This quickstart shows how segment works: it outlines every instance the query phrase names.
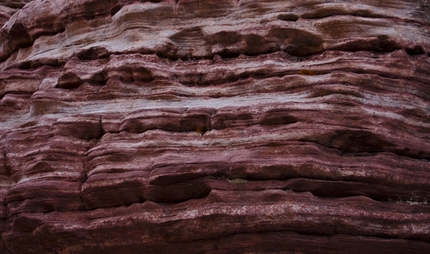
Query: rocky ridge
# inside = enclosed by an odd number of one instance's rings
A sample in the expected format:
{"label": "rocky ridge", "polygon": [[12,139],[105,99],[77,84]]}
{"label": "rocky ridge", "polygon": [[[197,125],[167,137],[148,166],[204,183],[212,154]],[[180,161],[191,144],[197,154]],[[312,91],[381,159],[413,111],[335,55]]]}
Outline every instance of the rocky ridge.
{"label": "rocky ridge", "polygon": [[[177,1],[89,0],[33,0],[8,18],[0,32],[0,194],[2,205],[0,225],[2,253],[188,253],[341,253],[346,249],[352,253],[427,253],[430,248],[430,91],[430,2],[422,0],[356,1],[244,1],[215,1],[181,0]],[[7,1],[1,6],[22,7]]]}

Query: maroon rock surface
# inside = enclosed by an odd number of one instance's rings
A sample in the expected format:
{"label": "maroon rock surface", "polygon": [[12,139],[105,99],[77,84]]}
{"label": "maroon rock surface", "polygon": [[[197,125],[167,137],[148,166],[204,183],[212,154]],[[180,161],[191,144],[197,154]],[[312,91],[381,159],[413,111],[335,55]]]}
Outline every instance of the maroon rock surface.
{"label": "maroon rock surface", "polygon": [[35,0],[31,1],[0,1],[0,107],[0,253],[382,253],[430,253],[430,62],[430,2],[425,0],[347,1],[292,0],[238,1],[161,0],[155,1],[115,0]]}
{"label": "maroon rock surface", "polygon": [[17,10],[21,8],[27,3],[31,1],[32,0],[0,0],[0,27],[2,27]]}

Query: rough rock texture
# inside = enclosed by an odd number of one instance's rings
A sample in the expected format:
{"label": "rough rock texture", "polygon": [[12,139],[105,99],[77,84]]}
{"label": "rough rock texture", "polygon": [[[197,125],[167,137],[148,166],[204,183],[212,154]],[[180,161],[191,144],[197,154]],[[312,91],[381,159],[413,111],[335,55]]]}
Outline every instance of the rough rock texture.
{"label": "rough rock texture", "polygon": [[32,0],[0,0],[0,27],[2,27],[17,10],[21,8],[27,3],[31,1]]}
{"label": "rough rock texture", "polygon": [[0,253],[346,253],[430,253],[430,2],[426,0],[360,0],[339,1],[301,0],[229,0],[151,0],[34,0],[14,14],[10,8],[20,8],[25,1],[0,1],[0,22],[5,23],[0,32],[0,198],[2,205],[0,211]]}

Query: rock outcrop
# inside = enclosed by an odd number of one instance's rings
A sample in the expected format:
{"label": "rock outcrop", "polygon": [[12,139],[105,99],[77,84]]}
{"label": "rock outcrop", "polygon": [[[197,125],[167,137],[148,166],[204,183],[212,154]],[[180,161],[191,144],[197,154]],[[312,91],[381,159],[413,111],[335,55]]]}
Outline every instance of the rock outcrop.
{"label": "rock outcrop", "polygon": [[228,0],[150,0],[35,0],[30,1],[0,1],[0,67],[0,217],[0,253],[346,253],[430,253],[430,21],[430,2],[425,0],[345,1],[291,0]]}

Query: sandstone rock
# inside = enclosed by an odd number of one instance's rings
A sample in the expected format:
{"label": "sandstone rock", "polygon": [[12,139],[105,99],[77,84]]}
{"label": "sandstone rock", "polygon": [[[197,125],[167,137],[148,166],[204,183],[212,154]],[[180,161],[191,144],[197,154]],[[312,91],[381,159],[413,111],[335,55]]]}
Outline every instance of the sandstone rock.
{"label": "sandstone rock", "polygon": [[27,3],[31,1],[32,0],[0,0],[0,27],[2,27],[17,10],[21,8]]}
{"label": "sandstone rock", "polygon": [[0,253],[345,253],[428,253],[430,249],[430,70],[430,3],[426,1],[393,0],[381,1],[259,1],[171,0],[145,1],[123,0],[36,0],[0,2],[0,75]]}

